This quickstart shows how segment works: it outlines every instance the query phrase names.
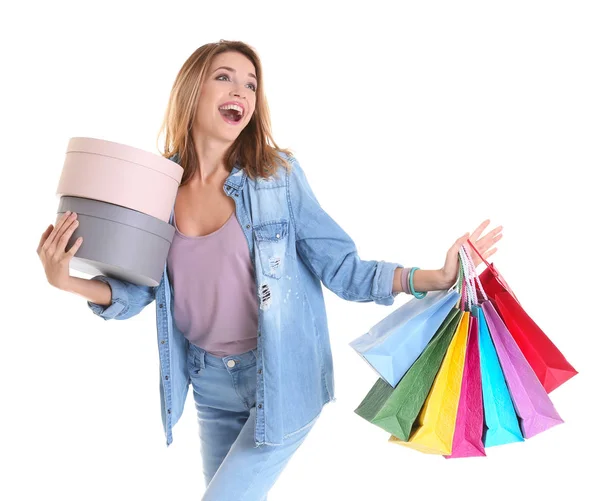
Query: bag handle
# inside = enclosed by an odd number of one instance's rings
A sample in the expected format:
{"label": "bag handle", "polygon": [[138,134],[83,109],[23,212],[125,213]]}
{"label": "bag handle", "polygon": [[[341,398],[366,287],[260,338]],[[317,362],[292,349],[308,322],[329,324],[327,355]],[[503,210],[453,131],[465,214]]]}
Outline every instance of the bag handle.
{"label": "bag handle", "polygon": [[495,277],[498,277],[498,273],[495,269],[481,254],[471,241],[468,239],[467,241],[469,244],[480,258],[482,261],[492,273]]}
{"label": "bag handle", "polygon": [[[488,301],[488,297],[485,291],[477,274],[475,266],[473,261],[470,255],[467,251],[464,245],[461,248],[467,265],[470,281],[476,298],[478,288],[484,300],[484,301]],[[483,259],[477,250],[475,249],[482,259]]]}
{"label": "bag handle", "polygon": [[463,300],[461,304],[461,309],[465,312],[464,304],[466,299],[468,306],[468,310],[470,311],[474,305],[478,304],[478,300],[474,281],[473,280],[473,276],[470,264],[470,257],[467,252],[465,246],[461,246],[459,253],[460,269],[464,278],[463,283]]}
{"label": "bag handle", "polygon": [[465,311],[465,302],[471,302],[471,297],[469,294],[469,286],[468,282],[466,278],[467,275],[465,266],[464,261],[461,256],[459,251],[459,260],[458,273],[457,280],[451,289],[455,289],[460,293],[459,305],[458,305],[461,311]]}
{"label": "bag handle", "polygon": [[[459,250],[459,263],[457,280],[449,290],[456,290],[460,295],[459,303],[461,311],[471,310],[473,306],[479,304],[475,279],[479,280],[476,274],[474,264],[464,244]],[[486,300],[487,299],[479,281],[479,285]],[[467,307],[465,309],[465,302]]]}
{"label": "bag handle", "polygon": [[464,274],[462,262],[460,262],[459,271],[460,278],[461,282],[461,302],[460,307],[461,311],[465,310],[464,305],[465,307],[466,293],[466,281],[464,277]]}

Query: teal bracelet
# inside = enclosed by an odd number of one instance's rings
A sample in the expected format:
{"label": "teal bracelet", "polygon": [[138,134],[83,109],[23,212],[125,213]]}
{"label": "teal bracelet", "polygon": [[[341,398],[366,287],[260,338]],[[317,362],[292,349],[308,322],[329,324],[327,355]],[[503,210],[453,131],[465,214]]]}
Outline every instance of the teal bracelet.
{"label": "teal bracelet", "polygon": [[421,269],[417,267],[414,267],[410,269],[408,280],[410,293],[415,297],[418,299],[420,299],[424,298],[427,294],[427,292],[417,292],[414,290],[413,277],[415,271]]}

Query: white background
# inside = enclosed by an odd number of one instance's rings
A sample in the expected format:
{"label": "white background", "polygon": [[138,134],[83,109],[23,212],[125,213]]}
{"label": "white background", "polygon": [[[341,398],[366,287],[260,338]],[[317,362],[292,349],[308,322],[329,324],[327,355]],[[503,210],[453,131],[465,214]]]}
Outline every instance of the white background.
{"label": "white background", "polygon": [[167,449],[161,425],[154,304],[129,322],[105,322],[91,314],[82,298],[49,287],[35,250],[42,231],[53,221],[58,202],[55,193],[69,137],[90,136],[121,142],[157,153],[155,140],[175,75],[187,57],[199,46],[222,38],[243,40],[255,47],[262,58],[276,142],[295,151],[321,204],[355,240],[362,259],[384,259],[426,269],[439,268],[452,241],[488,217],[506,229],[495,262],[527,310],[581,373],[550,395],[566,423],[523,443],[489,449],[487,458],[449,461],[388,443],[388,434],[353,413],[377,377],[347,344],[408,299],[400,296],[393,307],[346,302],[325,289],[335,368],[337,402],[326,406],[319,422],[271,491],[269,500],[384,499],[598,499],[597,475],[598,427],[598,303],[597,238],[600,99],[598,5],[592,1],[416,2],[303,2],[23,2],[4,9],[1,36],[3,173],[1,203],[5,224],[2,236],[1,461],[0,498],[8,500],[201,499],[203,485],[193,399],[174,430],[174,444]]}

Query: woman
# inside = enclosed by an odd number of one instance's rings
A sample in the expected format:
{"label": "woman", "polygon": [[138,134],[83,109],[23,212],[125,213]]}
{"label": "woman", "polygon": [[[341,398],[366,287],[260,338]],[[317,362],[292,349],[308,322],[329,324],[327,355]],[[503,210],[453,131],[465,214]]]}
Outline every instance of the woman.
{"label": "woman", "polygon": [[[185,169],[170,221],[177,228],[159,287],[144,287],[101,275],[89,280],[69,276],[69,261],[82,243],[65,248],[77,224],[76,214],[66,215],[55,226],[50,225],[42,236],[38,250],[49,284],[87,298],[91,310],[103,319],[130,319],[155,299],[161,379],[161,408],[167,446],[172,442],[172,428],[181,416],[190,382],[197,410],[207,500],[262,500],[314,425],[325,403],[335,400],[332,357],[321,283],[346,300],[391,305],[399,292],[408,292],[402,265],[383,261],[361,261],[353,241],[319,204],[297,160],[289,152],[278,147],[271,136],[268,108],[262,88],[262,67],[254,49],[241,42],[224,41],[199,47],[185,62],[174,83],[163,126],[165,134],[164,156],[177,162]],[[467,233],[452,245],[441,270],[416,270],[412,276],[413,293],[447,289],[454,283],[458,270],[458,250],[468,237]],[[472,233],[471,240],[486,259],[495,252],[494,244],[501,238],[500,227],[482,236],[487,220]]]}

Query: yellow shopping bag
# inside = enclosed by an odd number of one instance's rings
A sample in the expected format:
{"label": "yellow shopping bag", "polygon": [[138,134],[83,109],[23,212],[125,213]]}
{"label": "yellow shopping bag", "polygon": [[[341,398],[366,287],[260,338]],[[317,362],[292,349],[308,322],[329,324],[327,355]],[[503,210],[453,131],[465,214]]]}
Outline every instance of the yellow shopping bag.
{"label": "yellow shopping bag", "polygon": [[408,443],[392,435],[388,441],[396,443],[425,453],[447,455],[451,454],[463,375],[468,335],[470,313],[465,311],[462,315],[456,334],[452,340],[435,380],[412,431]]}

